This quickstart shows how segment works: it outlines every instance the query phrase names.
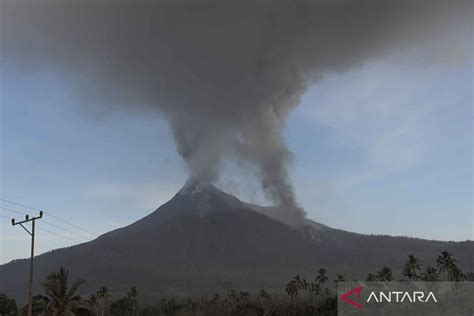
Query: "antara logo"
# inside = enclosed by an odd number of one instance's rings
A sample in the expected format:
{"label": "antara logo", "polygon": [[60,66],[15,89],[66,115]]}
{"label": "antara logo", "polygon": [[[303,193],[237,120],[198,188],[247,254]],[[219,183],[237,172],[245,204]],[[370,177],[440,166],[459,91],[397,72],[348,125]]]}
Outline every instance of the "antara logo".
{"label": "antara logo", "polygon": [[[381,291],[377,293],[372,291],[369,296],[366,302],[367,303],[373,302],[380,303],[386,302],[391,303],[393,302],[396,303],[408,302],[413,303],[419,302],[424,303],[431,301],[436,303],[438,302],[433,292],[429,292],[427,295],[421,291],[406,292],[398,291],[391,291],[385,292]],[[361,292],[364,287],[356,287],[350,291],[340,296],[340,299],[348,303],[354,307],[360,309],[364,307],[361,301]],[[348,298],[352,295],[356,295],[357,296],[356,300]]]}
{"label": "antara logo", "polygon": [[[358,287],[340,296],[340,299],[350,304],[356,308],[361,309],[363,308],[363,305],[359,302],[361,302],[361,298],[360,298],[363,287]],[[350,299],[347,297],[352,295],[354,294],[357,294],[357,302]]]}
{"label": "antara logo", "polygon": [[375,292],[371,292],[367,300],[367,304],[372,299],[376,302],[392,302],[392,300],[395,302],[409,302],[413,303],[418,302],[427,303],[430,299],[437,303],[437,300],[433,293],[434,292],[429,292],[427,296],[423,291],[415,291],[411,293],[407,292],[395,291],[385,293],[383,292],[379,292],[379,296],[376,295]]}

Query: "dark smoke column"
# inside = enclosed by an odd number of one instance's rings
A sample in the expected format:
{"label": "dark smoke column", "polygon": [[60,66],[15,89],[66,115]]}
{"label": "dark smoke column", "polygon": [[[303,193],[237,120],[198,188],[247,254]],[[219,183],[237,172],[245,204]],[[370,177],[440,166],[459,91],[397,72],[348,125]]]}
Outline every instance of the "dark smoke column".
{"label": "dark smoke column", "polygon": [[444,65],[467,61],[471,59],[472,1],[335,0],[331,1],[240,1],[230,0],[208,1],[148,1],[143,0],[99,1],[88,0],[66,1],[7,1],[0,1],[1,23],[1,59],[28,73],[42,70],[55,73],[71,80],[82,105],[112,111],[125,110],[130,112],[159,113],[168,119],[176,142],[176,148],[187,164],[191,178],[211,182],[217,179],[222,161],[236,157],[257,166],[263,189],[284,212],[287,220],[296,223],[304,219],[305,213],[297,204],[287,168],[292,156],[281,136],[289,113],[299,104],[301,96],[310,84],[317,84],[325,75],[347,71],[386,54],[401,53],[407,49],[418,50],[425,58],[423,62]]}

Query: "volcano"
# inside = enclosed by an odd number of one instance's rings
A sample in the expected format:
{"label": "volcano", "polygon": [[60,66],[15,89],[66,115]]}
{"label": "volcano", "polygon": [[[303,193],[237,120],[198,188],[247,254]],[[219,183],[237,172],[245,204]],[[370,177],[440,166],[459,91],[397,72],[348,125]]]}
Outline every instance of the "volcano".
{"label": "volcano", "polygon": [[[331,276],[342,272],[350,279],[361,279],[385,265],[391,266],[396,275],[400,275],[400,270],[409,253],[423,259],[425,264],[435,265],[435,259],[441,251],[446,250],[453,253],[462,269],[468,271],[474,271],[474,241],[456,242],[433,241],[414,238],[359,234],[331,228],[308,219],[302,224],[295,226],[283,221],[278,208],[257,206],[243,202],[208,183],[189,180],[184,187],[169,201],[144,218],[130,225],[107,233],[90,242],[56,250],[37,256],[35,260],[35,293],[41,292],[40,284],[47,274],[62,266],[70,270],[73,277],[87,279],[89,291],[95,291],[99,286],[107,285],[114,297],[124,294],[131,285],[135,285],[140,291],[143,300],[155,300],[160,297],[171,295],[184,296],[211,294],[223,290],[221,284],[231,282],[233,288],[257,291],[263,288],[269,291],[283,291],[287,282],[296,275],[312,278],[319,268],[326,268]],[[27,285],[28,259],[20,259],[0,266],[0,290],[24,303]]]}

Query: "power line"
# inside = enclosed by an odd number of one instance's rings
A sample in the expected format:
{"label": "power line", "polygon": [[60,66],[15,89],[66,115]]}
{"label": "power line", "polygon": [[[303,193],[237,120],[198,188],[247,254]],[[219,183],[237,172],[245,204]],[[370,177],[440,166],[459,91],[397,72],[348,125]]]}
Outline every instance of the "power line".
{"label": "power line", "polygon": [[[40,227],[36,227],[36,229],[41,230],[48,233],[58,236],[78,243],[80,243],[82,242],[57,233],[51,231]],[[0,218],[4,218],[10,220],[11,220],[11,218],[7,216],[1,215],[0,214]]]}
{"label": "power line", "polygon": [[91,235],[95,237],[98,237],[98,235],[82,228],[78,226],[60,218],[54,215],[49,212],[46,212],[44,213],[62,222],[78,229]]}
{"label": "power line", "polygon": [[[43,211],[46,214],[62,222],[82,231],[92,235],[96,237],[98,237],[98,235],[80,227],[65,220],[49,212],[45,211]],[[41,211],[41,210],[32,207],[24,204],[5,199],[1,198],[0,197],[0,201],[6,202],[11,204],[19,206],[30,209],[36,211]]]}
{"label": "power line", "polygon": [[79,241],[65,236],[48,230],[40,227],[38,227],[36,228],[42,231],[47,232],[49,233],[57,236],[60,237],[70,240],[77,243],[82,243]]}
{"label": "power line", "polygon": [[40,210],[26,205],[15,202],[8,200],[0,198],[0,201],[2,201],[12,204],[23,207],[36,211],[40,211]]}
{"label": "power line", "polygon": [[89,241],[92,239],[87,237],[86,237],[82,235],[76,233],[68,230],[57,225],[43,220],[42,222],[46,224],[54,227],[61,230],[77,236],[81,238],[85,239]]}
{"label": "power line", "polygon": [[0,198],[0,201],[2,201],[12,204],[23,207],[36,211],[40,211],[40,210],[26,205],[15,202],[8,200]]}
{"label": "power line", "polygon": [[[89,241],[92,240],[92,239],[71,231],[62,227],[44,220],[42,222],[46,224],[54,227],[61,230],[66,232],[77,236],[78,237],[85,239]],[[0,208],[8,211],[20,214],[26,215],[28,214],[19,211],[8,208],[1,206],[0,207]],[[5,217],[7,216],[3,216],[1,217]]]}
{"label": "power line", "polygon": [[25,215],[27,215],[26,213],[15,210],[1,206],[0,207],[0,208],[14,213]]}

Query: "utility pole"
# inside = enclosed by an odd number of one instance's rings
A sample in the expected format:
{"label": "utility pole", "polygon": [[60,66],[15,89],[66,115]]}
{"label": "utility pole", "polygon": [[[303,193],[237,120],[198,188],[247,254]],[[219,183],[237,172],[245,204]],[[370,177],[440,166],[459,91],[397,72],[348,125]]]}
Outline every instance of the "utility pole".
{"label": "utility pole", "polygon": [[[32,287],[33,283],[34,261],[34,250],[35,228],[35,222],[37,219],[41,219],[43,215],[43,211],[39,211],[39,216],[35,217],[29,218],[29,214],[25,216],[25,220],[18,222],[15,221],[15,219],[12,219],[12,226],[19,225],[31,236],[31,247],[30,268],[29,282],[28,299],[28,316],[32,316]],[[32,221],[32,228],[31,232],[22,224],[26,223]]]}

